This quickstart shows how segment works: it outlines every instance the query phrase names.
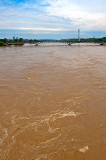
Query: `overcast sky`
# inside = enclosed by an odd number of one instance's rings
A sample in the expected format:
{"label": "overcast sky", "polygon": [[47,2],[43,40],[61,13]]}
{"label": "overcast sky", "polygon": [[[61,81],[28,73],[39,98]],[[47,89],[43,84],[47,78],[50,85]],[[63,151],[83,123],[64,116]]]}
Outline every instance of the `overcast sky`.
{"label": "overcast sky", "polygon": [[79,28],[83,30],[97,30],[106,31],[106,0],[0,0],[0,29],[32,29],[39,32],[46,31],[44,32],[62,31],[75,30]]}

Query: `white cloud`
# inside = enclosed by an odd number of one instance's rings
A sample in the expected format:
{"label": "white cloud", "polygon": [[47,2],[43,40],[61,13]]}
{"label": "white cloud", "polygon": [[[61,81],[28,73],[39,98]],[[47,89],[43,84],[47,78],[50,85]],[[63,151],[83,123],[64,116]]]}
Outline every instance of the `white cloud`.
{"label": "white cloud", "polygon": [[17,28],[20,29],[25,30],[29,30],[42,31],[65,31],[65,29],[57,28]]}
{"label": "white cloud", "polygon": [[[101,11],[97,13],[98,12],[92,12],[94,11],[90,12],[86,11],[88,9],[83,8],[80,4],[80,3],[75,4],[70,0],[56,0],[50,1],[52,0],[46,0],[45,2],[49,4],[50,5],[46,7],[47,13],[48,15],[61,17],[66,18],[68,18],[73,21],[72,22],[74,26],[72,27],[77,26],[81,27],[79,28],[88,29],[106,29],[106,12]],[[96,2],[95,0],[95,6],[93,7],[96,7]],[[88,5],[86,8],[89,7]],[[91,6],[91,3],[90,4]]]}
{"label": "white cloud", "polygon": [[85,30],[106,30],[106,12],[104,8],[105,8],[106,0],[88,0],[90,1],[82,0],[43,0],[39,2],[39,1],[32,0],[28,1],[26,0],[24,4],[24,2],[14,6],[12,5],[7,6],[3,5],[0,6],[1,13],[0,20],[0,28],[14,28],[19,29],[19,28],[43,31],[48,31],[46,30],[53,31],[60,31],[71,30],[75,30],[79,28]]}

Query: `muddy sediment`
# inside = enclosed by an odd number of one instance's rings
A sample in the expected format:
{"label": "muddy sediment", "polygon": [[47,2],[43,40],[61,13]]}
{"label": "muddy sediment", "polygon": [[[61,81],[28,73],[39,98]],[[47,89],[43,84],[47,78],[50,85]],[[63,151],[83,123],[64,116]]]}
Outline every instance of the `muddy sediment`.
{"label": "muddy sediment", "polygon": [[4,47],[0,48],[0,160],[106,160],[106,96],[106,59],[105,46],[54,46],[41,46],[33,47],[29,46],[17,47]]}

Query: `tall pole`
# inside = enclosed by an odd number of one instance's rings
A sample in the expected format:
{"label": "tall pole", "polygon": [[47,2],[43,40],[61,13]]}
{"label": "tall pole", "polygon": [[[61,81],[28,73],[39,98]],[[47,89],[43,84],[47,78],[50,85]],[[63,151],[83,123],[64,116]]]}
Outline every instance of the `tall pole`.
{"label": "tall pole", "polygon": [[80,29],[78,29],[78,39],[80,43]]}

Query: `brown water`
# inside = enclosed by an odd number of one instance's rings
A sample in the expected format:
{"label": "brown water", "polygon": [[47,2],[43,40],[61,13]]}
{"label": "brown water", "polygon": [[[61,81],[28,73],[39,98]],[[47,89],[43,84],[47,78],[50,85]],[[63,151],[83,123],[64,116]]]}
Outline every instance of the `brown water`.
{"label": "brown water", "polygon": [[106,87],[106,46],[54,46],[49,46],[27,47],[8,47],[0,48],[0,160],[106,160]]}

